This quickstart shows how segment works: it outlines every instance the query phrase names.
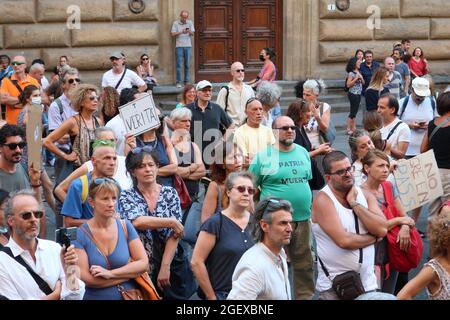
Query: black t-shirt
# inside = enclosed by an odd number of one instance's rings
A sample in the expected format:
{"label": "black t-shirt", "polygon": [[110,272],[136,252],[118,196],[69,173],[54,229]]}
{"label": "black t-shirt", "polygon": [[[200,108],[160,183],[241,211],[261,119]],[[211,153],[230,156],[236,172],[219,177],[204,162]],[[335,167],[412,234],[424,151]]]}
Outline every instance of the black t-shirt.
{"label": "black t-shirt", "polygon": [[218,140],[218,131],[212,131],[207,132],[208,130],[213,129],[223,131],[232,125],[232,121],[228,114],[217,104],[210,101],[204,111],[199,108],[196,102],[186,105],[186,108],[190,109],[192,113],[191,126],[190,128],[191,140],[198,145],[202,153],[202,158],[205,165],[210,165],[209,161],[205,162],[204,149],[213,143],[216,144]]}
{"label": "black t-shirt", "polygon": [[[429,143],[429,149],[433,149],[435,156],[438,168],[450,169],[450,149],[447,144],[450,139],[450,126],[446,127],[440,127],[434,135]],[[436,127],[434,120],[429,122],[428,129],[428,138],[433,131]]]}
{"label": "black t-shirt", "polygon": [[373,89],[367,89],[365,92],[366,110],[368,111],[372,111],[377,110],[378,106],[377,105],[379,98],[380,97],[384,94],[389,92],[390,91],[386,88],[382,88],[384,89],[380,91]]}
{"label": "black t-shirt", "polygon": [[222,213],[217,213],[204,222],[200,229],[216,236],[216,242],[214,248],[212,249],[205,262],[212,288],[216,291],[230,292],[232,287],[232,276],[235,268],[241,257],[254,243],[250,233],[251,228],[250,221],[245,230],[243,230],[234,222]]}

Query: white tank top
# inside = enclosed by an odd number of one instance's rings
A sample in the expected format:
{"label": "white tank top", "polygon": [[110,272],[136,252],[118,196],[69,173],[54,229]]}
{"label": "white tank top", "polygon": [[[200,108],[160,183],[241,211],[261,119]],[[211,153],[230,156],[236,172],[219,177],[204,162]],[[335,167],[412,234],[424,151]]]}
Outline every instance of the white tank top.
{"label": "white tank top", "polygon": [[[317,254],[320,258],[330,274],[331,280],[337,275],[352,270],[359,272],[361,276],[362,283],[366,291],[377,289],[377,283],[374,268],[374,245],[363,248],[363,261],[361,269],[359,263],[359,249],[351,250],[339,248],[335,243],[323,230],[319,224],[312,222],[312,230],[316,240],[317,246]],[[336,198],[327,184],[321,191],[327,194],[334,204],[341,223],[343,227],[347,232],[356,233],[355,226],[355,219],[351,209],[344,208]],[[332,284],[329,278],[327,278],[319,262],[318,265],[318,277],[316,285],[316,289],[320,292],[325,291],[331,288]],[[361,189],[356,187],[358,192],[357,201],[367,208],[368,206],[367,201]],[[358,218],[359,228],[359,234],[365,234],[369,232]]]}

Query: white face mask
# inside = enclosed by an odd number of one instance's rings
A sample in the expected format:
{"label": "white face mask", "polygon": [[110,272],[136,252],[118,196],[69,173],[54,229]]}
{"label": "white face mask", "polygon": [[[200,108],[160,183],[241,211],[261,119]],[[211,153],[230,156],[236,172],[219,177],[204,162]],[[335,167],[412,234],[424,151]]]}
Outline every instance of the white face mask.
{"label": "white face mask", "polygon": [[39,95],[39,97],[32,97],[32,104],[39,104],[39,106],[42,102],[42,99]]}

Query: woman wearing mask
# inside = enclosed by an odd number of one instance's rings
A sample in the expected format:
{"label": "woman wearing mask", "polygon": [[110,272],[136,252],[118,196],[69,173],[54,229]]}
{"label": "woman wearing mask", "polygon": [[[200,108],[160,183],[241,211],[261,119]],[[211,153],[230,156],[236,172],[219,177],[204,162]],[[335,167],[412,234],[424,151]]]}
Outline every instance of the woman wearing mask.
{"label": "woman wearing mask", "polygon": [[254,243],[251,237],[250,230],[250,214],[247,209],[253,200],[253,195],[255,191],[253,180],[251,174],[244,172],[233,172],[227,178],[225,185],[226,193],[229,199],[229,204],[228,208],[210,217],[201,227],[198,239],[195,246],[191,262],[193,271],[200,285],[199,296],[204,299],[213,300],[225,300],[232,287],[232,275],[236,265],[244,252],[250,248]]}
{"label": "woman wearing mask", "polygon": [[260,51],[259,59],[264,63],[262,68],[259,72],[257,77],[246,84],[252,86],[255,90],[259,86],[262,81],[271,81],[269,82],[275,81],[277,72],[274,64],[272,60],[275,56],[275,51],[270,48],[265,48]]}

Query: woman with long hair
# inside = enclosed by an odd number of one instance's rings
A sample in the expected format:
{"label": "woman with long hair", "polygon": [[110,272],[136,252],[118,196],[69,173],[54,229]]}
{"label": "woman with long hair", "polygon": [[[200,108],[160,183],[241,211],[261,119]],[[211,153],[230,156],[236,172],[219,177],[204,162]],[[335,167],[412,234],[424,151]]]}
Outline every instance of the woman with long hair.
{"label": "woman with long hair", "polygon": [[232,277],[234,269],[243,253],[253,245],[253,241],[250,232],[250,213],[247,209],[253,200],[255,189],[252,175],[246,172],[233,172],[227,178],[225,184],[226,193],[229,200],[229,204],[227,208],[207,219],[200,229],[198,239],[195,245],[191,262],[193,271],[199,283],[200,288],[199,292],[199,296],[204,299],[213,300],[225,300],[232,287]]}
{"label": "woman with long hair", "polygon": [[143,246],[133,225],[127,220],[116,219],[117,214],[115,209],[120,192],[120,186],[111,178],[97,178],[92,181],[89,187],[89,196],[88,200],[93,210],[93,218],[78,228],[75,246],[78,257],[78,263],[81,273],[81,279],[86,285],[84,300],[122,300],[121,290],[137,289],[139,285],[133,280],[147,270],[148,260]]}
{"label": "woman with long hair", "polygon": [[[41,96],[39,88],[33,85],[29,85],[23,89],[19,97],[19,102],[22,104],[23,108],[18,117],[17,121],[17,125],[23,129],[26,132],[27,125],[29,113],[33,103],[41,105]],[[56,211],[55,204],[55,199],[53,195],[53,184],[51,180],[46,171],[47,170],[42,170],[40,178],[42,184],[44,196],[47,202],[50,207],[54,212]],[[28,171],[28,147],[26,146],[24,147],[21,159],[21,164],[24,168],[27,173]],[[44,118],[43,112],[41,119],[43,122]]]}
{"label": "woman with long hair", "polygon": [[428,74],[429,70],[428,69],[428,62],[424,55],[423,51],[420,47],[416,47],[413,52],[411,59],[408,62],[408,67],[410,68],[411,76],[412,80],[417,77],[421,77],[424,75]]}
{"label": "woman with long hair", "polygon": [[[70,96],[73,109],[79,113],[64,121],[62,125],[47,136],[43,141],[43,145],[49,150],[60,157],[73,163],[76,169],[91,158],[91,144],[95,139],[95,129],[103,125],[100,119],[94,116],[97,111],[98,100],[97,89],[95,86],[88,84],[81,84],[72,90]],[[69,135],[72,143],[72,152],[67,154],[59,149],[55,144],[59,140],[67,134]]]}
{"label": "woman with long hair", "polygon": [[389,81],[389,71],[384,67],[379,66],[376,70],[373,75],[369,84],[365,92],[366,108],[367,111],[376,111],[378,107],[378,99],[384,94],[389,93],[388,89],[384,87]]}
{"label": "woman with long hair", "polygon": [[357,49],[354,56],[356,59],[361,61],[362,63],[364,59],[364,51],[361,49]]}
{"label": "woman with long hair", "polygon": [[363,61],[356,58],[357,57],[352,57],[348,62],[346,68],[347,75],[346,82],[346,87],[349,88],[348,94],[348,98],[350,103],[350,113],[348,117],[347,124],[347,134],[349,135],[353,133],[356,129],[356,123],[355,119],[357,115],[359,108],[361,100],[361,96],[363,85],[365,84],[364,79],[359,70],[362,62]]}
{"label": "woman with long hair", "polygon": [[[390,171],[390,162],[388,156],[382,151],[376,149],[370,150],[362,160],[363,168],[364,172],[367,176],[367,180],[361,185],[361,188],[373,194],[377,200],[380,207],[385,208],[390,205],[386,199],[390,197],[394,199],[395,208],[399,216],[388,220],[388,230],[401,225],[398,235],[399,246],[402,251],[407,252],[410,242],[410,228],[415,226],[414,220],[408,217],[402,205],[397,189],[393,186],[391,182],[387,181]],[[380,279],[382,292],[393,294],[394,293],[398,272],[391,267],[388,274],[385,269],[388,262],[387,252],[381,247],[387,243],[382,243],[376,246],[376,251],[383,250],[386,256],[384,260],[380,265],[381,269]]]}
{"label": "woman with long hair", "polygon": [[225,188],[225,183],[226,179],[230,173],[241,171],[243,164],[243,154],[239,147],[234,143],[227,141],[223,141],[218,144],[214,150],[214,160],[210,167],[212,180],[209,184],[206,193],[201,214],[201,221],[202,223],[215,213],[218,213],[227,208],[229,204],[229,200]]}
{"label": "woman with long hair", "polygon": [[195,88],[195,86],[191,84],[186,84],[184,87],[181,100],[176,106],[176,108],[180,108],[187,105],[192,103],[195,102],[197,95]]}
{"label": "woman with long hair", "polygon": [[351,152],[351,157],[353,162],[352,167],[353,172],[352,173],[355,180],[355,186],[361,186],[365,182],[367,178],[363,171],[362,159],[364,158],[369,150],[375,149],[375,147],[367,132],[366,131],[357,129],[349,138],[348,140]]}
{"label": "woman with long hair", "polygon": [[147,90],[152,90],[154,86],[156,86],[158,83],[157,79],[154,76],[154,66],[151,61],[151,60],[147,54],[142,54],[140,58],[140,64],[138,65],[136,69],[136,73],[142,78],[147,85]]}
{"label": "woman with long hair", "polygon": [[110,120],[119,114],[120,97],[116,89],[112,87],[108,86],[103,88],[100,95],[100,111],[98,114],[99,117],[104,124],[108,123]]}

